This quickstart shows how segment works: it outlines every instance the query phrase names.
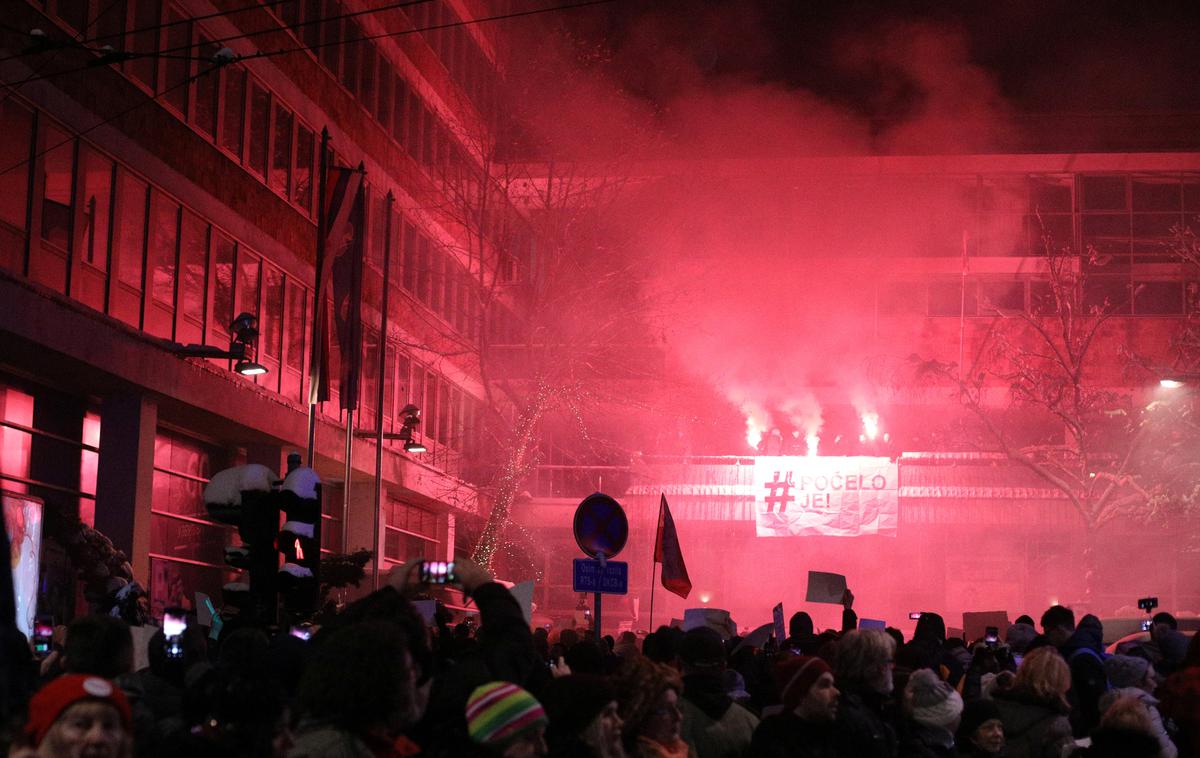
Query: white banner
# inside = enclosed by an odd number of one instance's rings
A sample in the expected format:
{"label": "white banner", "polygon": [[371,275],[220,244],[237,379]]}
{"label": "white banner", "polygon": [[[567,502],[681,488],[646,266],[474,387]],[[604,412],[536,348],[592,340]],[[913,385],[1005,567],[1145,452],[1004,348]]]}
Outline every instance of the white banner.
{"label": "white banner", "polygon": [[857,536],[867,534],[895,536],[898,522],[898,465],[887,458],[863,457],[760,457],[755,458],[754,485],[756,532],[758,537],[795,536]]}

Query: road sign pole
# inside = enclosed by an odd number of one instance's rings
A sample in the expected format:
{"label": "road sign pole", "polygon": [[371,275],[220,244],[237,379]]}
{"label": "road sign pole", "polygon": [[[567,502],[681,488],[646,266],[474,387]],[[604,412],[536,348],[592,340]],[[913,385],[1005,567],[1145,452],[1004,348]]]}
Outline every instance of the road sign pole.
{"label": "road sign pole", "polygon": [[597,591],[594,595],[594,607],[593,614],[594,632],[595,640],[598,646],[602,645],[601,620],[601,600],[602,594]]}

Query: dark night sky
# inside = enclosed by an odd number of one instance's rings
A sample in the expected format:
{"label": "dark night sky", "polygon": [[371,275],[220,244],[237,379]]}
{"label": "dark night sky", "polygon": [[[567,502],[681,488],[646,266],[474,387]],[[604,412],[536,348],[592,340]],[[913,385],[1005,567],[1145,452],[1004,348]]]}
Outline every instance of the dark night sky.
{"label": "dark night sky", "polygon": [[965,2],[901,3],[864,0],[812,3],[777,0],[659,0],[651,4],[619,0],[610,5],[565,14],[564,22],[586,39],[603,40],[613,51],[609,71],[632,92],[655,102],[670,97],[683,79],[713,78],[776,84],[804,90],[872,119],[903,118],[912,106],[915,87],[890,58],[897,42],[907,40],[913,24],[936,31],[964,46],[965,60],[989,73],[1003,98],[1019,113],[1142,112],[1200,112],[1200,63],[1196,47],[1200,39],[1200,4],[1193,2],[1066,2],[1062,0],[986,3]]}

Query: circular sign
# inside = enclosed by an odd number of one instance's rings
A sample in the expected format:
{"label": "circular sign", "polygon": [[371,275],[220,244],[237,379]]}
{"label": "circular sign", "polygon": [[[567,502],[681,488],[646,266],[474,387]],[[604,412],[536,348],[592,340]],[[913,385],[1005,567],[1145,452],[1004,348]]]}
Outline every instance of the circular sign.
{"label": "circular sign", "polygon": [[602,555],[606,558],[612,558],[622,550],[628,538],[628,522],[625,512],[617,501],[610,496],[597,492],[584,499],[577,508],[574,518],[573,529],[576,542],[583,552],[593,558],[598,558]]}

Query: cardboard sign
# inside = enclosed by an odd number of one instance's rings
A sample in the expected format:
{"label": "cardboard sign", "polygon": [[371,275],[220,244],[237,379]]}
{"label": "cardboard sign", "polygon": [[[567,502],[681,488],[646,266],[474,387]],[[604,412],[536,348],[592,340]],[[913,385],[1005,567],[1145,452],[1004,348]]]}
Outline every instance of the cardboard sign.
{"label": "cardboard sign", "polygon": [[525,618],[527,624],[531,623],[532,619],[534,582],[532,580],[528,580],[514,585],[508,589],[520,606]]}
{"label": "cardboard sign", "polygon": [[782,601],[773,608],[773,619],[774,631],[777,643],[782,644],[783,640],[787,637],[784,619],[784,613]]}
{"label": "cardboard sign", "polygon": [[986,627],[991,626],[997,627],[1001,640],[1009,625],[1007,611],[987,611],[983,612],[963,612],[963,628],[966,642],[970,644],[983,638],[985,634]]}
{"label": "cardboard sign", "polygon": [[715,608],[691,608],[685,610],[685,615],[682,624],[682,628],[685,632],[695,628],[708,627],[719,633],[723,640],[729,640],[736,632],[736,627],[731,618],[729,611]]}
{"label": "cardboard sign", "polygon": [[887,626],[886,621],[866,618],[860,618],[858,628],[861,629],[872,629],[885,630]]}
{"label": "cardboard sign", "polygon": [[745,635],[736,647],[734,652],[744,647],[763,647],[769,639],[773,631],[774,623],[768,623],[762,625]]}
{"label": "cardboard sign", "polygon": [[847,587],[845,576],[840,574],[815,571],[809,571],[806,602],[827,603],[841,605],[844,593]]}

